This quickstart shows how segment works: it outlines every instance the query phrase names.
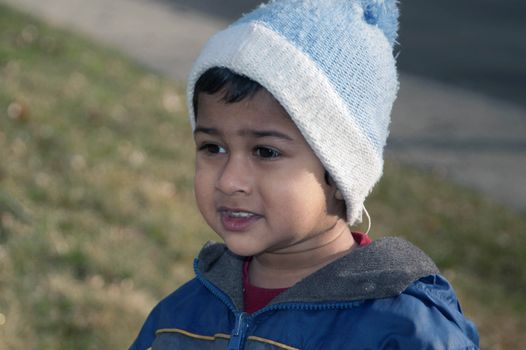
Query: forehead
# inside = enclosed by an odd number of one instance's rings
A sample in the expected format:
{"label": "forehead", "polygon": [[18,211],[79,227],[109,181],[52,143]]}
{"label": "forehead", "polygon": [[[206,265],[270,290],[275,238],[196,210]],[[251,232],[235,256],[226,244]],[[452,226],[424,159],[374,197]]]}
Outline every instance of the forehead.
{"label": "forehead", "polygon": [[223,91],[213,94],[200,93],[197,100],[198,110],[196,117],[196,125],[211,124],[222,126],[233,124],[242,125],[259,126],[268,128],[272,127],[289,129],[289,131],[300,134],[298,130],[288,114],[269,92],[264,89],[260,89],[257,93],[238,102],[230,103],[226,103],[223,99]]}

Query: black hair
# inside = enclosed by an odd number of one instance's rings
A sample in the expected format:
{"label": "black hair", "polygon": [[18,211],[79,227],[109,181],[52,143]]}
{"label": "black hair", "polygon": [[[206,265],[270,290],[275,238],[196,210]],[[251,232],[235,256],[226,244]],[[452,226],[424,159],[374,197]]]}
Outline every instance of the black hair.
{"label": "black hair", "polygon": [[324,175],[324,179],[327,185],[331,185],[333,182],[333,181],[328,171],[326,170],[325,169]]}
{"label": "black hair", "polygon": [[197,113],[198,97],[199,93],[214,94],[222,90],[224,91],[222,99],[225,103],[235,103],[254,96],[262,87],[259,83],[246,76],[238,74],[227,68],[223,67],[213,67],[204,72],[197,81],[194,88],[192,104],[193,103],[194,114],[197,118]]}

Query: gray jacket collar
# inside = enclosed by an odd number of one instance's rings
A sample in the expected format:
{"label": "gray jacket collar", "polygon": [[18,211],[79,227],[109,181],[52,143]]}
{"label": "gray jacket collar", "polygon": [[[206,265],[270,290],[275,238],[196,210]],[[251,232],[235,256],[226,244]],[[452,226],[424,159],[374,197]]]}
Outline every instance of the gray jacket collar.
{"label": "gray jacket collar", "polygon": [[[419,278],[438,273],[438,269],[431,259],[419,249],[410,243],[400,238],[386,237],[375,241],[367,246],[354,249],[348,254],[333,262],[304,279],[272,300],[271,304],[291,302],[340,302],[391,297],[398,295]],[[244,258],[235,255],[228,250],[224,244],[208,242],[200,252],[198,260],[198,272],[230,297],[238,309],[243,310],[242,270]]]}

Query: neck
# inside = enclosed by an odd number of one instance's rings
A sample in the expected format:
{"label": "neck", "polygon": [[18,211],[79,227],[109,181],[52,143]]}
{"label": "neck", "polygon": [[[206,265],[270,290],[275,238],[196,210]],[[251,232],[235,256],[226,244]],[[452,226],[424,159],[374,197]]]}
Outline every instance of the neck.
{"label": "neck", "polygon": [[349,252],[353,247],[355,243],[349,228],[344,220],[340,219],[332,226],[327,230],[314,237],[309,245],[301,244],[290,249],[263,253],[254,257],[250,265],[249,274],[251,284],[258,287],[265,288],[287,288],[292,286],[304,278],[323,267]]}

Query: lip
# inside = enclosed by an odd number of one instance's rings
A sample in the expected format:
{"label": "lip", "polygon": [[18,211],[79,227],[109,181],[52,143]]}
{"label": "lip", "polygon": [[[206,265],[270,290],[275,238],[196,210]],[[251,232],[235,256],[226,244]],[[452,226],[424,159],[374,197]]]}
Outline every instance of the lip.
{"label": "lip", "polygon": [[[245,209],[237,208],[230,208],[222,207],[218,209],[223,227],[225,230],[235,232],[242,232],[247,230],[260,219],[262,218],[262,216]],[[236,217],[230,214],[233,212],[243,212],[251,215],[244,217]]]}

